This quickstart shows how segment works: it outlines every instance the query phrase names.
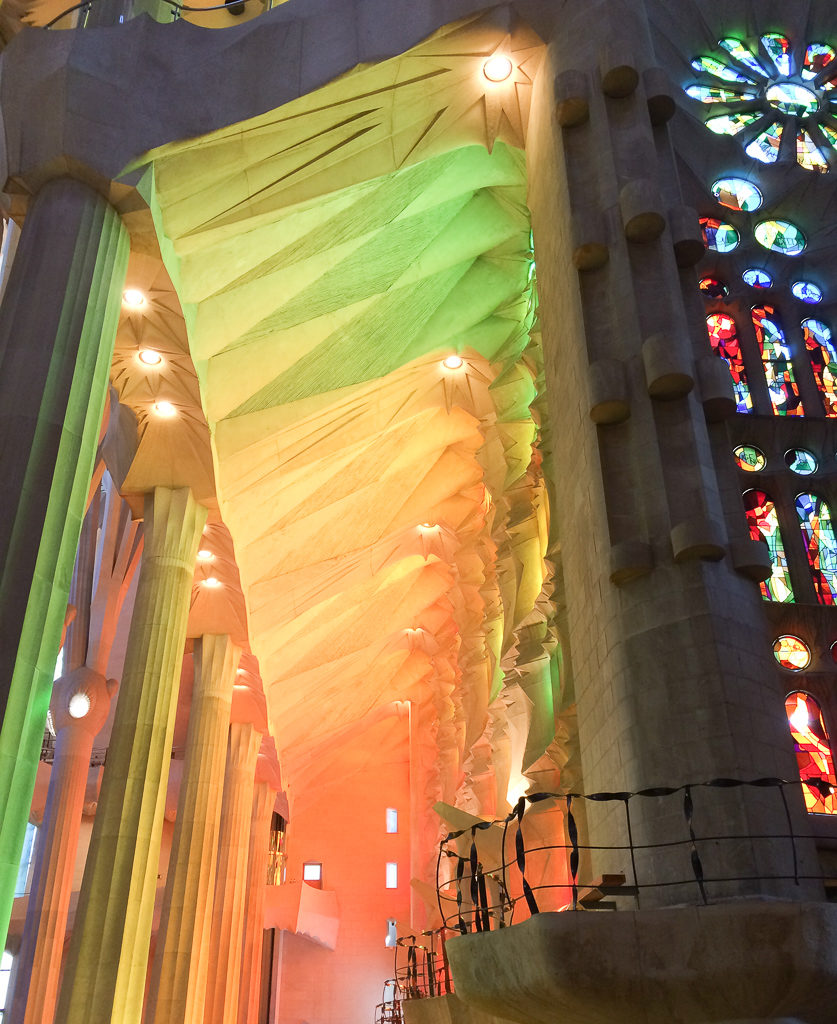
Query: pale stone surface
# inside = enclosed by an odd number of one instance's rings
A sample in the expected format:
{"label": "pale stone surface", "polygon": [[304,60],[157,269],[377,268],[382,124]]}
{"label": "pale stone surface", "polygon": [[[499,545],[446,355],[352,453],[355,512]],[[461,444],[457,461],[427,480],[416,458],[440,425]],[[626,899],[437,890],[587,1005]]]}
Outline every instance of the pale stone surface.
{"label": "pale stone surface", "polygon": [[[446,944],[458,998],[484,1011],[496,1013],[523,1024],[550,1024],[563,1019],[579,1024],[699,1024],[748,1019],[769,1021],[797,1017],[809,1024],[832,1024],[834,1017],[833,987],[837,984],[837,907],[822,903],[796,903],[757,899],[707,906],[634,912],[542,914],[504,930],[453,938]],[[804,965],[799,958],[799,949],[807,949]]]}
{"label": "pale stone surface", "polygon": [[204,636],[194,643],[195,674],[184,765],[162,911],[150,981],[145,1019],[150,1024],[178,1021],[187,1024],[202,1024],[206,991],[218,841],[228,731],[233,688],[240,652],[227,636]]}
{"label": "pale stone surface", "polygon": [[145,500],[145,547],[109,753],[59,1002],[58,1017],[64,1024],[83,1024],[92,1019],[128,1024],[140,1021],[153,913],[168,767],[196,552],[207,513],[186,490],[156,489]]}

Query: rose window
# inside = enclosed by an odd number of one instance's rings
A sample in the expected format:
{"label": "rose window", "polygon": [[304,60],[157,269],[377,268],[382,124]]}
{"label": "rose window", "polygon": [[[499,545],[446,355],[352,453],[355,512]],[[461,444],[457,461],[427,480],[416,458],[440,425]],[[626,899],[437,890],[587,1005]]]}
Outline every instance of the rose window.
{"label": "rose window", "polygon": [[837,164],[837,65],[834,49],[826,43],[814,42],[797,52],[786,37],[772,33],[761,36],[753,47],[732,37],[720,39],[718,44],[723,53],[718,56],[699,56],[691,62],[700,79],[686,87],[686,94],[711,108],[705,124],[714,133],[738,136],[747,154],[762,163],[775,163],[782,151],[806,170],[828,172],[832,160]]}

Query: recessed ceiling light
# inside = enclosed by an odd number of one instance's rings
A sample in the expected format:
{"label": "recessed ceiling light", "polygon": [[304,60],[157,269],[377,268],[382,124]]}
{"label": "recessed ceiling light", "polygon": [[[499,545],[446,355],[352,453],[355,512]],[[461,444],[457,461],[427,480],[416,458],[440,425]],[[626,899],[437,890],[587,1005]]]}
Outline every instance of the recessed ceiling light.
{"label": "recessed ceiling light", "polygon": [[443,360],[443,365],[446,369],[453,370],[460,369],[463,365],[463,359],[457,355],[450,355]]}
{"label": "recessed ceiling light", "polygon": [[71,718],[78,719],[84,718],[89,712],[91,705],[91,701],[89,695],[83,692],[77,692],[71,696],[68,706],[68,711]]}
{"label": "recessed ceiling light", "polygon": [[510,59],[506,56],[500,54],[496,54],[487,60],[483,66],[483,74],[491,83],[498,83],[506,80],[511,74],[513,69],[513,65]]}
{"label": "recessed ceiling light", "polygon": [[142,349],[137,353],[137,358],[139,362],[147,366],[157,366],[161,364],[163,360],[161,354],[157,351],[153,349]]}
{"label": "recessed ceiling light", "polygon": [[239,667],[238,669],[237,667],[236,673],[237,675],[241,675],[245,674],[246,670],[243,668]]}
{"label": "recessed ceiling light", "polygon": [[165,401],[159,401],[154,403],[154,410],[157,415],[163,418],[170,418],[177,415],[177,409],[171,402]]}
{"label": "recessed ceiling light", "polygon": [[202,582],[203,586],[209,589],[215,589],[223,586],[220,580],[213,576],[210,576],[205,578]]}
{"label": "recessed ceiling light", "polygon": [[146,302],[146,297],[140,290],[133,288],[128,288],[123,293],[123,303],[130,308],[137,309],[143,306]]}
{"label": "recessed ceiling light", "polygon": [[208,549],[200,549],[197,553],[197,560],[201,562],[209,562],[213,561],[215,557],[212,551]]}

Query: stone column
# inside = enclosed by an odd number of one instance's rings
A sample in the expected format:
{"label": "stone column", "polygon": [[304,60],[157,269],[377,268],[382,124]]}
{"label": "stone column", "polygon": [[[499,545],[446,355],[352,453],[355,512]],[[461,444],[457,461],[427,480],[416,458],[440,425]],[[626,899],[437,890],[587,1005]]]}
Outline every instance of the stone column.
{"label": "stone column", "polygon": [[145,497],[145,546],[126,653],[121,692],[62,986],[57,1017],[64,1024],[86,1024],[90,1021],[135,1024],[140,1021],[146,977],[170,752],[197,548],[207,513],[186,489],[157,488]]}
{"label": "stone column", "polygon": [[30,894],[17,969],[14,996],[8,1016],[9,1024],[50,1024],[54,1016],[85,792],[94,740],[106,721],[116,682],[82,666],[56,681],[51,707],[56,733],[55,757],[51,772],[44,816],[36,848],[33,889]]}
{"label": "stone column", "polygon": [[216,866],[227,744],[234,679],[241,651],[226,636],[205,636],[196,641],[194,653],[195,677],[186,743],[185,761],[159,930],[145,1016],[146,1024],[203,1024]]}
{"label": "stone column", "polygon": [[40,750],[72,572],[101,423],[129,248],[128,236],[116,212],[90,186],[63,177],[48,182],[31,202],[0,310],[0,514],[0,711],[4,716],[0,739],[0,940],[5,940],[15,881]]}
{"label": "stone column", "polygon": [[[252,809],[250,822],[246,896],[244,912],[244,927],[239,998],[238,1024],[259,1024],[258,1018],[260,998],[265,895],[270,836],[270,827],[278,784],[274,753],[272,758],[264,751],[269,742],[266,736],[257,760]],[[272,742],[267,749],[272,753]]]}
{"label": "stone column", "polygon": [[237,1019],[245,900],[247,887],[247,863],[249,848],[249,829],[253,800],[255,765],[262,735],[253,724],[233,722],[230,728],[214,896],[208,984],[204,1024],[236,1024]]}

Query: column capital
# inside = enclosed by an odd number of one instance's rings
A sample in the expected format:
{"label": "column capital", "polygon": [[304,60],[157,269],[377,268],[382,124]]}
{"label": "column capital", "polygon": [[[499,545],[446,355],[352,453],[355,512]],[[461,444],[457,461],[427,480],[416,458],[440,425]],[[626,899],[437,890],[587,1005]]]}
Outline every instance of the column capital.
{"label": "column capital", "polygon": [[117,679],[107,679],[100,673],[86,666],[82,666],[55,680],[50,706],[53,724],[57,733],[66,728],[73,728],[95,736],[104,726],[110,710],[110,702],[118,687]]}

